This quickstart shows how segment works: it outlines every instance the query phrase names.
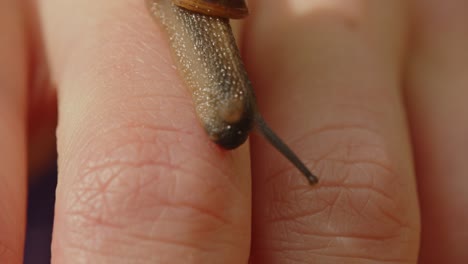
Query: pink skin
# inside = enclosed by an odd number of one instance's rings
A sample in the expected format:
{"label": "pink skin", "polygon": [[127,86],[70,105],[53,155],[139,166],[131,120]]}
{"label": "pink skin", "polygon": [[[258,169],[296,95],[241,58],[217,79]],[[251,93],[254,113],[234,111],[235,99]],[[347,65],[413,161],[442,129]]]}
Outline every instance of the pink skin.
{"label": "pink skin", "polygon": [[22,263],[23,242],[25,231],[26,209],[26,147],[26,77],[27,67],[25,49],[25,33],[23,29],[24,25],[18,15],[20,8],[16,1],[0,1],[0,57],[3,64],[0,68],[0,263]]}
{"label": "pink skin", "polygon": [[[241,44],[257,95],[261,112],[276,131],[320,178],[319,186],[310,187],[298,171],[260,137],[253,134],[250,143],[232,152],[223,151],[210,142],[197,121],[190,96],[173,67],[168,45],[162,30],[148,15],[143,0],[99,1],[45,0],[35,2],[30,11],[38,17],[28,30],[22,32],[18,8],[23,1],[0,1],[0,58],[6,58],[0,69],[0,263],[21,263],[25,221],[26,149],[26,84],[30,82],[26,60],[37,64],[39,42],[42,38],[52,81],[58,92],[59,123],[57,133],[59,174],[52,249],[52,263],[324,263],[417,263],[420,256],[421,263],[466,263],[468,236],[463,225],[468,221],[466,148],[468,126],[466,101],[468,80],[465,76],[467,36],[465,21],[468,10],[460,1],[431,1],[413,0],[409,10],[406,1],[294,0],[249,0],[252,14],[244,25]],[[24,32],[40,37],[25,48]],[[37,74],[43,66],[34,64],[29,67]]]}

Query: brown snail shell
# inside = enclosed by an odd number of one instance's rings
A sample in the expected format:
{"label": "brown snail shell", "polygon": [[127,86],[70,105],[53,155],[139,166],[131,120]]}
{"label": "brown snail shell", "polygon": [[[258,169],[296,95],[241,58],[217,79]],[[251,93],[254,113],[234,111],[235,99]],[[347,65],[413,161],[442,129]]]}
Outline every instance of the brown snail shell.
{"label": "brown snail shell", "polygon": [[173,0],[174,4],[197,13],[213,16],[223,17],[233,19],[238,19],[246,17],[248,14],[248,9],[246,4],[244,0]]}
{"label": "brown snail shell", "polygon": [[254,93],[229,24],[229,18],[240,17],[240,14],[247,14],[247,8],[244,1],[231,0],[145,0],[152,15],[165,29],[168,34],[176,65],[182,78],[191,91],[196,112],[209,138],[224,149],[233,149],[243,144],[253,128],[262,135],[280,152],[297,167],[308,180],[310,184],[316,184],[318,180],[295,154],[267,125],[257,109]]}

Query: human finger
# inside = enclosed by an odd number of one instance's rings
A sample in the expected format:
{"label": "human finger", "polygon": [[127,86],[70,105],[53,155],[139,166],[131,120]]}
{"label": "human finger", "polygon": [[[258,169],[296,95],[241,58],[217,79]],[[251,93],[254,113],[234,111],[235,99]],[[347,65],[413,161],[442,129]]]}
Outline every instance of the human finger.
{"label": "human finger", "polygon": [[311,187],[292,166],[261,139],[252,137],[253,194],[252,263],[415,263],[417,258],[419,231],[419,217],[411,150],[401,92],[402,68],[406,30],[406,8],[403,1],[276,1],[252,0],[252,15],[248,22],[243,46],[258,98],[260,109],[271,124],[321,180],[317,186]]}
{"label": "human finger", "polygon": [[189,92],[181,82],[171,60],[167,36],[163,33],[160,25],[154,23],[144,5],[144,1],[75,1],[49,0],[40,2],[39,6],[53,77],[58,87],[59,113],[58,141],[59,169],[53,240],[52,263],[130,263],[172,263],[176,262],[213,263],[244,263],[248,256],[250,233],[250,176],[247,148],[242,148],[233,152],[223,151],[210,142],[197,120]]}

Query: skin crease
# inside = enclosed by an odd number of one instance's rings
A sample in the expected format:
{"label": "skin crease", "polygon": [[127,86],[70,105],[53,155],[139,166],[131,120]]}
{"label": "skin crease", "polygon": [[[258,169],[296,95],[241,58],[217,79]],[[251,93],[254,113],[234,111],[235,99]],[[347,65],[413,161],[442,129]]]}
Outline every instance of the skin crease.
{"label": "skin crease", "polygon": [[[243,29],[242,49],[256,92],[260,109],[268,122],[320,177],[320,185],[311,189],[295,169],[258,136],[251,137],[252,186],[250,182],[249,144],[233,152],[222,151],[211,144],[197,122],[189,95],[172,66],[168,45],[161,30],[149,17],[142,1],[35,0],[38,23],[31,28],[41,33],[51,70],[51,78],[58,90],[59,122],[57,131],[59,178],[52,250],[52,263],[174,263],[174,259],[184,263],[246,263],[249,258],[251,263],[417,263],[418,253],[422,263],[467,263],[468,257],[464,246],[468,240],[462,224],[467,222],[466,205],[466,117],[466,58],[466,20],[468,10],[463,1],[412,1],[409,12],[401,1],[315,0],[249,1],[251,13]],[[0,263],[21,263],[24,228],[25,194],[25,98],[26,70],[19,23],[12,8],[18,1],[0,2],[0,11],[10,16],[0,16],[0,29],[11,42],[0,41],[0,55],[10,63],[0,65],[0,202]]]}

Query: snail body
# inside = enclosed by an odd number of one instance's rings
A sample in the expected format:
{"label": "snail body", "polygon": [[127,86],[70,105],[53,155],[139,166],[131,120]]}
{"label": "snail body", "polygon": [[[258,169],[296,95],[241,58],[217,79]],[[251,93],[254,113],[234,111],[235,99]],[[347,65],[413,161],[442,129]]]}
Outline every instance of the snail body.
{"label": "snail body", "polygon": [[257,110],[253,89],[244,66],[229,23],[229,18],[240,18],[249,14],[244,0],[145,0],[152,16],[164,27],[168,34],[175,61],[182,78],[191,91],[197,115],[211,140],[226,149],[233,149],[243,144],[254,127],[278,150],[296,166],[307,178],[311,184],[317,183],[317,179],[288,147],[267,125]]}

